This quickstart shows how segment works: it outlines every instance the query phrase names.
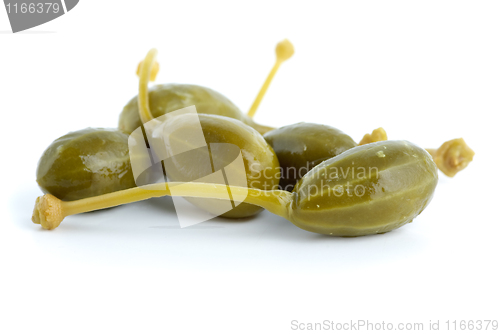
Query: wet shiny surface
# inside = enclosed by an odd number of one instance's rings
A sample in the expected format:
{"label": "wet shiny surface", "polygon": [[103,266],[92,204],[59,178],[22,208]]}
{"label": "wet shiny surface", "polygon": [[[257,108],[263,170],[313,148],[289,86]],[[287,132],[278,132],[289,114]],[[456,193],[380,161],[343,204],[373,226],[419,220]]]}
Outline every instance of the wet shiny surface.
{"label": "wet shiny surface", "polygon": [[436,166],[431,157],[426,151],[407,141],[383,141],[354,148],[322,163],[309,172],[295,187],[297,197],[291,208],[291,221],[301,228],[318,233],[342,236],[353,236],[382,233],[392,230],[412,221],[427,205],[432,198],[438,179]]}
{"label": "wet shiny surface", "polygon": [[62,200],[75,200],[103,194],[130,188],[135,186],[128,153],[128,135],[120,131],[113,129],[89,128],[83,130],[72,132],[55,140],[45,151],[39,161],[37,171],[37,182],[44,193],[49,193]]}
{"label": "wet shiny surface", "polygon": [[307,172],[320,163],[356,146],[356,144],[351,137],[339,130],[330,126],[312,123],[298,123],[267,132],[264,136],[266,140],[273,148],[278,158],[282,171],[282,176],[280,182],[280,186],[283,190],[292,191],[295,185]]}
{"label": "wet shiny surface", "polygon": [[[206,142],[211,148],[220,147],[220,150],[225,150],[223,146],[213,145],[218,143],[235,145],[239,150],[243,159],[244,171],[243,179],[247,179],[245,184],[240,185],[258,189],[270,190],[278,186],[280,174],[279,163],[273,150],[260,134],[256,130],[237,120],[230,118],[213,115],[197,114],[201,125]],[[192,181],[206,176],[228,165],[236,155],[226,151],[222,160],[212,159],[217,152],[212,151],[210,155],[212,160],[207,163],[207,159],[203,159],[209,154],[207,148],[200,148],[193,151],[178,155],[166,162],[166,170],[170,180],[175,181]],[[237,207],[222,215],[223,217],[238,218],[251,216],[261,211],[262,208],[246,203],[241,203]],[[190,198],[189,201],[208,211],[217,213],[221,200],[201,199]],[[171,133],[171,142],[177,137],[182,137],[184,133],[193,133],[196,129],[196,123],[185,121],[183,126],[177,127],[178,133]],[[179,116],[179,119],[191,117],[189,115]]]}
{"label": "wet shiny surface", "polygon": [[[190,106],[195,105],[199,114],[210,114],[224,116],[240,120],[247,124],[254,126],[254,122],[244,114],[240,110],[236,105],[223,95],[209,88],[196,85],[182,84],[164,84],[152,86],[149,90],[149,105],[153,117],[158,117],[170,112]],[[139,115],[137,97],[133,97],[123,109],[119,119],[119,128],[129,134],[142,124]]]}

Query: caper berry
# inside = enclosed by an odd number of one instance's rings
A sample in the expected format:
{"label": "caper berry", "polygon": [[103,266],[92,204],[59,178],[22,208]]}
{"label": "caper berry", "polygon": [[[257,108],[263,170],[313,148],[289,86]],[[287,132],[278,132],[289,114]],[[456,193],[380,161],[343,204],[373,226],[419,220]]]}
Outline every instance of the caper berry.
{"label": "caper berry", "polygon": [[[178,141],[187,134],[195,133],[198,119],[201,126],[205,140],[210,150],[204,147],[176,155],[164,161],[167,175],[171,181],[188,182],[198,180],[229,165],[231,161],[241,152],[244,168],[235,173],[246,173],[237,178],[245,182],[237,185],[256,189],[269,190],[277,188],[280,176],[280,168],[278,160],[273,150],[260,134],[256,130],[237,120],[230,118],[216,115],[198,114],[196,119],[190,114],[175,117],[171,122],[176,122],[182,126],[174,125],[175,131],[169,134],[169,141]],[[252,216],[263,210],[261,207],[246,203],[236,203],[235,207],[221,216],[229,218],[240,218]],[[188,200],[207,211],[216,214],[220,213],[219,206],[224,205],[220,199],[209,199],[189,198]],[[233,145],[236,150],[235,155],[228,151],[227,146],[215,146],[220,143]]]}
{"label": "caper berry", "polygon": [[118,130],[98,128],[88,128],[79,131],[71,132],[55,140],[45,151],[39,161],[37,171],[37,182],[44,193],[49,193],[63,200],[76,200],[117,191],[135,186],[128,153],[128,135]]}
{"label": "caper berry", "polygon": [[411,222],[417,215],[421,213],[431,200],[438,180],[436,164],[425,150],[407,141],[381,141],[351,149],[318,165],[300,180],[294,189],[295,196],[290,211],[290,220],[299,227],[312,232],[340,236],[357,236],[387,232]]}
{"label": "caper berry", "polygon": [[282,171],[280,186],[282,190],[292,191],[295,185],[307,172],[320,163],[356,146],[356,142],[349,136],[341,131],[333,127],[325,125],[310,123],[296,123],[298,124],[289,125],[267,132],[264,137],[274,150],[279,160]]}
{"label": "caper berry", "polygon": [[[196,85],[184,84],[163,84],[154,86],[149,89],[149,106],[151,113],[154,118],[159,117],[170,112],[190,106],[195,105],[198,113],[203,114],[210,114],[224,116],[239,120],[251,126],[255,124],[250,118],[242,113],[236,105],[223,95],[209,88]],[[119,129],[127,133],[130,133],[142,125],[139,112],[137,96],[128,102],[121,112],[119,120]]]}

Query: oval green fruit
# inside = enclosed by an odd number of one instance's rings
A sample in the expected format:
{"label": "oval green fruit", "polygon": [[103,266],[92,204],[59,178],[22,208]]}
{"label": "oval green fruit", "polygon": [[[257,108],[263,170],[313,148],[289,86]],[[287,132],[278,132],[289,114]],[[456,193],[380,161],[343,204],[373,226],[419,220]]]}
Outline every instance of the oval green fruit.
{"label": "oval green fruit", "polygon": [[[182,138],[191,139],[193,135],[201,125],[205,141],[208,147],[202,147],[181,153],[165,160],[165,171],[170,181],[189,182],[201,179],[212,173],[219,171],[230,164],[241,151],[244,168],[233,170],[233,178],[243,180],[244,184],[230,184],[264,190],[272,190],[278,187],[280,176],[280,169],[278,160],[273,150],[258,131],[238,120],[222,116],[203,114],[198,114],[199,123],[192,121],[192,115],[184,115],[173,118],[169,124],[176,130],[169,134],[169,142],[189,142]],[[230,218],[240,218],[252,216],[263,210],[261,207],[246,203],[241,203],[220,216]],[[225,201],[216,199],[186,198],[190,202],[203,209],[219,216],[221,207]],[[237,151],[230,152],[231,145]],[[223,144],[230,144],[230,147]]]}
{"label": "oval green fruit", "polygon": [[[241,112],[237,106],[227,98],[221,94],[211,89],[202,86],[186,84],[164,84],[152,86],[149,90],[149,105],[153,118],[159,117],[170,112],[190,106],[195,105],[198,113],[224,116],[239,120],[253,127],[262,133],[268,131],[270,128],[256,124],[251,118]],[[130,133],[142,125],[139,114],[137,96],[128,102],[121,112],[119,120],[119,129],[127,133]]]}
{"label": "oval green fruit", "polygon": [[116,129],[89,128],[69,133],[55,140],[45,151],[39,161],[37,169],[37,182],[44,193],[49,193],[62,200],[69,201],[96,196],[133,187],[135,183],[129,159],[128,142],[128,135]]}
{"label": "oval green fruit", "polygon": [[290,212],[290,220],[300,228],[313,232],[337,236],[360,236],[387,232],[409,223],[424,210],[432,198],[438,179],[437,168],[430,155],[423,149],[407,141],[382,141],[353,148],[318,165],[299,181],[294,190],[296,194]]}
{"label": "oval green fruit", "polygon": [[282,171],[280,186],[282,190],[292,191],[297,182],[311,169],[322,162],[338,155],[349,149],[353,148],[357,146],[353,139],[349,136],[336,128],[330,126],[311,123],[296,123],[298,124],[289,125],[267,132],[264,137],[274,150],[278,158]]}

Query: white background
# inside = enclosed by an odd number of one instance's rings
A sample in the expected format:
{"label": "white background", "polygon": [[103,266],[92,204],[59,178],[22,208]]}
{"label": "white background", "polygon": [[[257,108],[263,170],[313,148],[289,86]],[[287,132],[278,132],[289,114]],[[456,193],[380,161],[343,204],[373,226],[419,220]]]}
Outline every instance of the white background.
{"label": "white background", "polygon": [[[366,320],[373,322],[407,323],[437,321],[444,332],[446,320],[499,320],[499,245],[498,116],[500,105],[500,3],[496,1],[229,1],[86,1],[59,19],[19,34],[11,34],[5,10],[0,7],[0,89],[2,182],[0,232],[0,333],[293,333],[291,321],[308,322]],[[385,235],[356,238],[332,238],[309,233],[267,212],[243,221],[214,220],[188,229],[179,229],[171,201],[160,199],[68,218],[55,231],[44,231],[30,220],[35,197],[41,194],[35,182],[36,164],[44,149],[57,137],[85,127],[115,127],[121,109],[137,91],[136,65],[151,47],[158,47],[161,69],[157,82],[175,82],[205,85],[223,93],[246,112],[274,61],[274,45],[283,38],[291,39],[297,51],[294,57],[282,66],[255,118],[262,124],[280,126],[302,121],[325,123],[341,129],[357,140],[376,127],[383,126],[391,139],[406,139],[425,147],[435,147],[452,138],[463,137],[477,154],[468,168],[451,180],[442,174],[432,203],[413,223]]]}

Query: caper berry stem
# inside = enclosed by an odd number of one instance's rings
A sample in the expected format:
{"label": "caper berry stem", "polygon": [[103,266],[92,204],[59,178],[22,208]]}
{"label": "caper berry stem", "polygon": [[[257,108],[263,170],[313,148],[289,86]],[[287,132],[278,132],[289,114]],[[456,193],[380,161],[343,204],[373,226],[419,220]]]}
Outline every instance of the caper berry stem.
{"label": "caper berry stem", "polygon": [[361,141],[360,141],[358,145],[363,145],[380,141],[383,141],[388,140],[387,134],[385,130],[381,127],[377,128],[378,129],[373,130],[371,134],[365,134]]}
{"label": "caper berry stem", "polygon": [[102,195],[74,201],[61,201],[52,195],[48,194],[37,198],[32,217],[32,221],[37,224],[41,224],[44,229],[52,230],[58,227],[64,218],[70,215],[98,210],[144,200],[156,197],[172,196],[170,188],[175,187],[175,196],[207,198],[216,199],[227,199],[228,189],[233,196],[241,198],[246,195],[244,202],[259,206],[277,215],[288,219],[290,204],[295,194],[286,191],[276,190],[267,191],[256,189],[218,184],[200,183],[167,182],[141,187],[137,187]]}
{"label": "caper berry stem", "polygon": [[276,59],[275,63],[267,77],[258,94],[249,110],[247,114],[251,118],[253,118],[260,104],[272,81],[274,77],[282,63],[290,58],[294,53],[294,48],[292,43],[286,39],[277,44],[276,49]]}
{"label": "caper berry stem", "polygon": [[449,177],[453,177],[460,171],[466,168],[469,163],[473,160],[475,153],[465,142],[463,138],[457,138],[445,142],[437,149],[426,149],[432,157],[437,166],[443,173]]}
{"label": "caper berry stem", "polygon": [[158,51],[153,48],[147,54],[144,60],[140,63],[138,68],[139,82],[139,91],[138,98],[139,114],[143,125],[154,118],[150,110],[149,105],[149,92],[148,88],[149,80],[154,80],[159,67],[157,67],[153,73],[153,69],[157,63],[155,62]]}

